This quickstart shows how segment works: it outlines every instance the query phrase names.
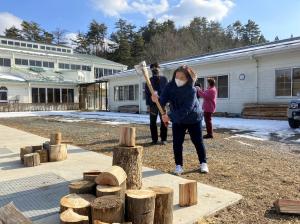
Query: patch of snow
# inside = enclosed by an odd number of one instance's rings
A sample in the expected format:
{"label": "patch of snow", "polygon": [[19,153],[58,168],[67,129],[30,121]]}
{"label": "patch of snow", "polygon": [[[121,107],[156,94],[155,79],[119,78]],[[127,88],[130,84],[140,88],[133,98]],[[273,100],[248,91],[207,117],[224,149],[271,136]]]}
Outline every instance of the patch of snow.
{"label": "patch of snow", "polygon": [[239,143],[243,145],[244,145],[248,146],[253,147],[253,145],[240,141],[236,141]]}
{"label": "patch of snow", "polygon": [[12,80],[16,81],[20,81],[24,82],[26,80],[17,76],[11,75],[13,74],[0,73],[0,78],[3,79]]}

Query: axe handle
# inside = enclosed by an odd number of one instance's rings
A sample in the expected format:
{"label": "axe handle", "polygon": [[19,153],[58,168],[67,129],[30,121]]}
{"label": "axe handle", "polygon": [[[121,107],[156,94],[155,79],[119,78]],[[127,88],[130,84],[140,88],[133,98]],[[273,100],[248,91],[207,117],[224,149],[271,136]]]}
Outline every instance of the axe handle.
{"label": "axe handle", "polygon": [[[148,71],[147,68],[143,67],[142,70],[142,72],[146,81],[146,83],[152,95],[156,94],[155,93],[150,80],[149,77]],[[156,104],[160,113],[162,114],[160,115],[164,115],[165,113],[158,100],[158,102],[156,102]]]}

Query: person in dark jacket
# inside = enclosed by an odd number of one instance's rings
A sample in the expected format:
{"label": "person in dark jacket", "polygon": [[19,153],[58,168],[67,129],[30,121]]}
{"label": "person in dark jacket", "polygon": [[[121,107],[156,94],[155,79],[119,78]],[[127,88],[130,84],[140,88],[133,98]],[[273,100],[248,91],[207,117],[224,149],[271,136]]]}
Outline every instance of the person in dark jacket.
{"label": "person in dark jacket", "polygon": [[[167,129],[166,125],[163,124],[161,114],[160,114],[155,102],[153,102],[151,98],[151,94],[149,89],[146,84],[145,90],[146,100],[146,105],[147,105],[150,116],[150,128],[152,140],[152,144],[157,144],[158,140],[157,119],[158,115],[160,118],[161,123],[160,126],[160,134],[161,142],[164,146],[165,145],[167,140]],[[166,77],[160,75],[160,67],[158,63],[154,63],[150,65],[150,68],[152,72],[152,76],[150,79],[152,85],[154,89],[158,96],[160,96],[168,81]]]}
{"label": "person in dark jacket", "polygon": [[154,102],[159,101],[163,107],[169,102],[170,104],[170,113],[162,116],[164,122],[172,121],[173,141],[173,148],[176,166],[175,171],[176,174],[181,174],[183,171],[183,159],[182,154],[185,135],[187,130],[196,149],[200,165],[200,171],[204,173],[208,173],[208,168],[206,160],[206,151],[203,143],[202,130],[202,112],[200,108],[199,101],[197,98],[197,92],[195,87],[193,86],[196,75],[190,67],[182,66],[174,71],[172,81],[169,82],[163,92],[159,97],[155,95],[151,98]]}

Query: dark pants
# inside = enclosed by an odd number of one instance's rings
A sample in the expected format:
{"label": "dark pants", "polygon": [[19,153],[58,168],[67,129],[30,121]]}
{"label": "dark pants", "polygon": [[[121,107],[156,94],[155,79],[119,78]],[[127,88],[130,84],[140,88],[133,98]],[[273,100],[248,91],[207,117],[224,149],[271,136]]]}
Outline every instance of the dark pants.
{"label": "dark pants", "polygon": [[204,118],[206,126],[207,133],[209,136],[213,136],[212,120],[212,113],[210,112],[204,112]]}
{"label": "dark pants", "polygon": [[160,118],[161,123],[160,126],[160,133],[161,141],[166,141],[167,139],[167,128],[162,121],[162,118],[156,105],[150,107],[150,128],[152,140],[153,142],[157,142],[158,140],[157,120],[158,115]]}
{"label": "dark pants", "polygon": [[202,125],[200,120],[199,122],[192,124],[178,124],[174,123],[172,124],[173,136],[173,148],[175,160],[176,165],[183,165],[183,156],[182,156],[184,137],[185,139],[186,130],[188,130],[188,132],[191,138],[191,140],[195,147],[197,152],[198,157],[200,164],[202,163],[206,163],[206,152],[205,147],[203,143],[202,132]]}

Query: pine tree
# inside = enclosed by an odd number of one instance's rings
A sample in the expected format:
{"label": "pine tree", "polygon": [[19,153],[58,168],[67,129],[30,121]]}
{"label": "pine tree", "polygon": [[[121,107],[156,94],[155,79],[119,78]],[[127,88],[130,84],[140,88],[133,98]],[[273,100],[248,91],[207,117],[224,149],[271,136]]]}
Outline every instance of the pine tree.
{"label": "pine tree", "polygon": [[136,34],[134,37],[132,44],[131,51],[131,55],[133,59],[134,64],[136,64],[140,62],[145,59],[145,51],[144,40],[141,34]]}
{"label": "pine tree", "polygon": [[5,28],[4,35],[9,38],[19,39],[23,39],[22,34],[21,36],[21,31],[14,26],[11,27],[6,29]]}
{"label": "pine tree", "polygon": [[106,33],[107,35],[107,28],[105,24],[101,23],[101,24],[94,20],[90,23],[89,29],[87,33],[87,38],[93,49],[93,53],[98,56],[100,56],[104,54],[104,52],[105,46],[104,48]]}
{"label": "pine tree", "polygon": [[87,37],[84,33],[80,32],[78,32],[78,33],[75,40],[72,40],[76,46],[75,51],[79,53],[88,54],[90,54],[90,45]]}
{"label": "pine tree", "polygon": [[129,66],[131,67],[133,65],[133,61],[131,55],[131,50],[130,45],[127,39],[123,37],[121,37],[121,39],[119,41],[119,48],[115,51],[114,56],[115,61]]}
{"label": "pine tree", "polygon": [[50,33],[46,31],[43,31],[43,42],[47,44],[52,44],[54,39],[54,38],[53,34]]}
{"label": "pine tree", "polygon": [[23,21],[21,25],[22,27],[21,33],[24,39],[31,41],[37,41],[39,42],[43,40],[42,34],[43,30],[41,29],[40,25],[34,22],[31,22]]}

